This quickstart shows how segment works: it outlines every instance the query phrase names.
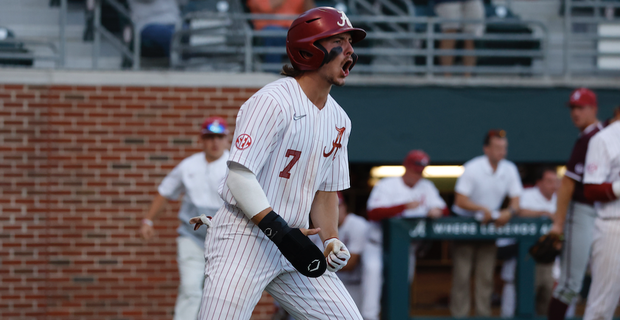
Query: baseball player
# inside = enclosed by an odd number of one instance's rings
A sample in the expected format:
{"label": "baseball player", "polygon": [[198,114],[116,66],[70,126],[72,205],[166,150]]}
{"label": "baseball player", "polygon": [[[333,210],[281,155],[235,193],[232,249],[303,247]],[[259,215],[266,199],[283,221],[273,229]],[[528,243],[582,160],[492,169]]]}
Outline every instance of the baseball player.
{"label": "baseball player", "polygon": [[[362,278],[362,272],[363,268],[362,259],[363,253],[367,243],[369,224],[365,219],[353,213],[349,213],[348,208],[341,193],[338,191],[339,202],[338,211],[339,209],[338,231],[340,239],[347,245],[351,256],[346,266],[341,269],[337,274],[349,292],[359,309],[363,302]],[[318,235],[313,235],[309,237],[319,248],[323,248],[322,242]]]}
{"label": "baseball player", "polygon": [[[348,249],[338,238],[338,198],[336,192],[350,187],[347,147],[352,125],[349,117],[329,94],[332,85],[343,85],[357,59],[352,45],[367,36],[364,30],[353,27],[344,12],[329,7],[319,7],[307,11],[294,21],[287,34],[287,54],[293,66],[284,66],[282,72],[286,77],[266,85],[243,104],[237,116],[235,133],[228,162],[229,169],[221,192],[224,203],[213,219],[198,219],[192,222],[209,226],[205,243],[206,274],[199,319],[249,319],[264,289],[295,319],[361,319],[358,309],[343,284],[334,273],[345,266],[350,256]],[[318,233],[326,249],[322,253],[306,236]],[[316,229],[309,229],[309,214]]]}
{"label": "baseball player", "polygon": [[[362,280],[364,296],[361,311],[364,319],[369,320],[379,319],[381,294],[383,281],[383,257],[382,244],[383,236],[380,221],[384,219],[395,217],[426,217],[437,218],[442,216],[446,206],[437,189],[431,181],[422,178],[422,172],[431,159],[424,151],[414,150],[409,152],[403,162],[406,171],[402,177],[384,178],[374,186],[367,203],[368,217],[372,222],[369,230],[368,241],[363,257],[363,280]],[[414,242],[410,245],[409,266],[409,282],[413,280],[415,265],[415,252],[418,243]]]}
{"label": "baseball player", "polygon": [[554,217],[554,223],[548,233],[558,235],[564,234],[564,242],[560,256],[561,268],[560,279],[553,293],[553,297],[549,305],[548,316],[549,320],[561,320],[565,319],[566,310],[573,300],[579,294],[590,255],[596,212],[592,202],[585,197],[582,180],[584,172],[584,164],[589,141],[603,127],[597,118],[597,102],[596,95],[590,89],[580,88],[572,91],[568,104],[572,120],[574,124],[581,132],[566,166],[567,170],[562,180],[557,196],[557,207]]}
{"label": "baseball player", "polygon": [[615,121],[592,138],[589,145],[586,157],[584,179],[584,192],[588,200],[596,202],[597,217],[595,221],[595,228],[591,258],[592,281],[584,315],[584,320],[611,320],[620,297],[620,273],[618,269],[620,265],[620,115],[620,109],[616,109]]}
{"label": "baseball player", "polygon": [[213,217],[223,202],[217,192],[227,170],[226,163],[229,153],[227,149],[228,130],[224,119],[217,117],[210,117],[205,120],[201,129],[203,152],[197,153],[185,159],[174,168],[163,180],[158,188],[158,193],[153,201],[147,214],[142,221],[140,232],[143,238],[148,240],[154,235],[153,220],[164,208],[168,199],[175,200],[183,193],[183,202],[178,214],[181,224],[178,229],[179,235],[177,239],[178,253],[177,261],[180,274],[180,284],[175,309],[174,320],[181,320],[196,319],[200,305],[204,272],[204,261],[203,256],[206,231],[193,232],[192,227],[188,222],[188,218],[202,214]]}
{"label": "baseball player", "polygon": [[[556,210],[556,193],[559,183],[557,174],[554,168],[543,168],[537,172],[536,185],[531,188],[524,189],[519,201],[520,210],[518,215],[521,217],[540,218],[550,219]],[[502,249],[512,248],[509,250],[514,252],[514,256],[503,263],[501,274],[502,279],[504,283],[502,295],[501,312],[501,316],[505,318],[510,318],[514,317],[516,302],[515,275],[517,264],[516,251],[516,239],[512,238],[499,238],[496,243],[498,247],[498,252]],[[550,300],[554,283],[552,272],[553,264],[537,264],[535,274],[536,312],[541,315],[545,314]]]}

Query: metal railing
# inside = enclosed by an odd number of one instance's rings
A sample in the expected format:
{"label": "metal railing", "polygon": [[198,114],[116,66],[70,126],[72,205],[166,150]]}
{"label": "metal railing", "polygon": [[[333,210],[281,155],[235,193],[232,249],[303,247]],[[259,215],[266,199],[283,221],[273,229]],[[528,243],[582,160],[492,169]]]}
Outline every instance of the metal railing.
{"label": "metal railing", "polygon": [[[510,19],[464,20],[450,20],[433,17],[387,16],[351,16],[349,18],[356,27],[371,24],[411,25],[416,27],[390,31],[369,31],[365,43],[355,46],[355,51],[361,58],[355,68],[357,72],[374,73],[422,73],[430,77],[437,73],[519,74],[548,74],[547,62],[548,58],[548,32],[545,24],[539,21]],[[185,38],[212,32],[212,28],[180,30],[174,36],[171,50],[174,54],[172,66],[177,68],[192,64],[188,58],[185,62],[183,57],[197,57],[201,55],[212,57],[222,54],[244,56],[237,60],[242,61],[245,72],[260,71],[277,71],[282,67],[281,63],[261,63],[260,54],[286,54],[285,47],[268,47],[260,44],[260,40],[269,37],[286,37],[286,31],[254,30],[250,27],[251,20],[293,20],[295,16],[252,14],[227,14],[208,12],[196,12],[183,18],[188,19],[206,19],[228,21],[227,27],[219,29],[216,33],[229,39],[245,39],[235,44],[225,43],[215,45],[193,46],[181,40]],[[500,26],[526,26],[537,29],[531,34],[485,34],[479,37],[461,33],[439,33],[439,25],[446,22],[475,23]],[[442,56],[510,57],[517,58],[538,59],[542,64],[526,66],[521,65],[509,66],[443,66],[435,64],[435,59]],[[538,44],[538,48],[528,49],[481,49],[467,50],[459,49],[447,50],[435,48],[435,42],[445,39],[504,42],[533,42]],[[378,60],[386,57],[397,58],[398,63],[381,64]],[[408,46],[389,46],[385,40],[393,40],[408,43]],[[365,57],[371,63],[362,63]],[[413,63],[416,59],[423,62]]]}
{"label": "metal railing", "polygon": [[[356,12],[366,12],[373,9],[369,1],[357,0],[348,0],[351,11],[350,20],[356,25],[364,26],[368,31],[368,39],[354,48],[361,58],[356,67],[356,71],[364,73],[378,73],[423,74],[429,77],[442,73],[453,73],[549,75],[549,34],[546,22],[505,18],[480,21],[458,21],[498,26],[525,26],[535,31],[530,34],[500,34],[486,33],[480,37],[456,33],[445,34],[440,32],[441,23],[450,21],[434,17],[412,17],[412,8],[407,7],[400,15],[357,15]],[[197,12],[186,15],[183,19],[218,19],[223,22],[220,26],[193,29],[185,27],[177,29],[172,42],[170,65],[175,68],[204,65],[223,58],[245,72],[262,71],[279,71],[281,63],[271,64],[262,62],[262,54],[280,54],[285,57],[285,47],[267,47],[261,44],[262,39],[269,37],[285,37],[286,31],[253,30],[250,22],[257,19],[290,20],[296,16],[283,16],[229,13]],[[606,75],[617,76],[620,72],[620,50],[608,48],[620,44],[620,31],[603,32],[604,28],[620,25],[620,19],[614,11],[620,10],[620,1],[592,0],[582,1],[564,0],[563,40],[560,49],[553,58],[562,58],[562,70],[554,69],[553,75],[562,74],[569,79],[573,74]],[[94,41],[92,51],[92,69],[98,69],[101,50],[101,41],[106,40],[131,64],[134,70],[140,69],[140,33],[132,26],[132,40],[122,39],[105,29],[101,21],[101,7],[104,2],[130,21],[130,12],[116,0],[95,0],[93,11]],[[41,60],[54,61],[56,68],[65,68],[66,48],[65,32],[67,9],[67,0],[57,0],[60,6],[59,25],[59,41],[33,40],[18,38],[0,41],[0,45],[21,43],[25,46],[41,46],[50,48],[52,54],[12,51],[0,52],[0,58],[6,59]],[[462,40],[473,39],[479,43],[492,42],[498,43],[531,42],[539,45],[528,49],[491,49],[487,48],[443,50],[436,46],[437,42],[446,39]],[[492,58],[521,58],[532,63],[499,66],[481,65],[470,67],[457,65],[443,66],[436,62],[441,56],[475,56],[481,59]],[[196,35],[219,35],[225,41],[200,45],[194,45],[187,41]],[[612,66],[606,65],[604,61],[610,62]]]}
{"label": "metal railing", "polygon": [[[564,37],[563,48],[564,52],[563,63],[563,72],[565,77],[570,77],[573,73],[597,74],[601,75],[608,74],[620,74],[620,49],[605,50],[602,46],[607,43],[617,47],[620,42],[620,29],[614,30],[612,35],[602,35],[601,26],[620,26],[620,16],[616,16],[614,11],[620,8],[620,2],[614,1],[590,0],[586,1],[564,0]],[[612,58],[612,67],[605,66],[601,63],[603,58]]]}
{"label": "metal railing", "polygon": [[[0,59],[29,62],[30,61],[34,64],[34,60],[53,61],[57,69],[63,66],[63,58],[64,56],[56,45],[51,41],[34,40],[15,38],[10,39],[0,40],[0,47],[4,47],[4,49],[0,51]],[[48,55],[38,54],[33,53],[27,50],[28,48],[33,46],[49,48],[52,53]],[[24,48],[16,46],[22,45],[27,46]],[[22,50],[25,52],[17,52]]]}
{"label": "metal railing", "polygon": [[107,30],[101,23],[101,6],[104,1],[111,5],[116,11],[122,15],[129,21],[131,21],[131,16],[129,11],[121,4],[115,0],[95,0],[93,25],[94,37],[92,55],[92,68],[97,70],[102,37],[110,43],[114,48],[118,50],[123,57],[130,60],[132,65],[132,69],[136,70],[140,70],[140,46],[141,48],[139,31],[133,24],[131,29],[132,31],[131,37],[133,41],[126,42],[116,36]]}

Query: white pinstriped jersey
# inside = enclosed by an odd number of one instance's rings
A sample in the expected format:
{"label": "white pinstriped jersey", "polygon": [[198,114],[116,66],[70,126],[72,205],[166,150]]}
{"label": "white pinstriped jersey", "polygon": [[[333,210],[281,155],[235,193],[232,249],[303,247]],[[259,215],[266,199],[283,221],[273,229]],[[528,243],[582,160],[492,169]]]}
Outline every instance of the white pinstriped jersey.
{"label": "white pinstriped jersey", "polygon": [[374,187],[368,200],[367,207],[368,210],[383,207],[390,207],[405,204],[414,201],[420,202],[420,205],[414,209],[406,209],[401,216],[406,218],[415,217],[425,217],[431,209],[435,208],[444,209],[447,205],[441,197],[437,188],[432,182],[426,179],[422,178],[412,187],[407,186],[404,182],[402,177],[391,177],[380,180]]}
{"label": "white pinstriped jersey", "polygon": [[[350,186],[347,148],[351,127],[351,121],[343,109],[329,96],[324,107],[320,110],[310,101],[294,78],[287,77],[268,84],[255,94],[243,105],[238,113],[234,138],[228,162],[236,162],[246,167],[254,173],[263,189],[272,208],[293,228],[307,228],[310,209],[316,191],[336,191],[346,189]],[[226,206],[228,210],[239,212],[236,202],[225,183],[221,191],[222,199],[231,206]]]}
{"label": "white pinstriped jersey", "polygon": [[[584,179],[584,184],[594,184],[611,183],[620,180],[620,121],[616,121],[598,133],[590,140],[587,152]],[[608,202],[595,204],[599,218],[620,218],[620,199]]]}

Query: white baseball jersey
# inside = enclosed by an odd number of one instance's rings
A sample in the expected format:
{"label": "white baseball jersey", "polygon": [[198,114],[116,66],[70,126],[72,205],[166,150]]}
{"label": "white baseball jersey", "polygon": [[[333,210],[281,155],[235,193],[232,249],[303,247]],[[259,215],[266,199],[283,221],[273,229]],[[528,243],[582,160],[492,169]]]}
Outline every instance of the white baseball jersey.
{"label": "white baseball jersey", "polygon": [[189,225],[189,219],[195,216],[202,214],[209,216],[214,216],[223,203],[221,198],[218,193],[219,188],[227,171],[226,161],[230,152],[226,149],[220,158],[210,163],[206,161],[206,157],[204,152],[197,153],[184,159],[163,179],[158,188],[158,193],[168,199],[177,200],[182,193],[184,193],[183,202],[178,214],[181,224],[177,231],[180,235],[189,237],[202,247],[203,247],[206,232],[206,228],[202,228],[196,231],[193,230],[193,225]]}
{"label": "white baseball jersey", "polygon": [[[255,174],[266,195],[271,206],[293,228],[308,228],[308,215],[316,191],[336,191],[346,189],[350,186],[347,148],[351,127],[351,121],[342,108],[329,96],[323,109],[319,110],[306,96],[295,79],[287,76],[266,86],[249,99],[241,108],[237,117],[237,124],[229,161],[243,165]],[[226,202],[234,209],[236,202],[225,183],[221,194]]]}
{"label": "white baseball jersey", "polygon": [[369,197],[367,205],[367,210],[371,210],[376,208],[391,207],[404,204],[415,201],[421,202],[416,209],[407,209],[402,213],[402,217],[422,217],[426,216],[429,210],[433,208],[437,208],[442,209],[446,207],[444,200],[440,197],[439,192],[433,183],[426,179],[422,178],[412,187],[407,186],[401,177],[394,177],[390,178],[385,178],[379,181],[374,187]]}
{"label": "white baseball jersey", "polygon": [[[597,211],[591,256],[592,282],[584,316],[584,320],[601,320],[612,319],[620,297],[620,274],[617,269],[620,264],[620,198],[612,201],[601,203],[595,203]],[[594,184],[611,183],[620,180],[620,122],[616,121],[595,135],[590,141],[587,152],[585,166],[584,184]]]}
{"label": "white baseball jersey", "polygon": [[[400,217],[425,217],[430,209],[435,208],[444,209],[446,205],[434,184],[430,181],[422,178],[412,187],[407,186],[401,177],[395,177],[381,179],[373,188],[369,197],[367,204],[368,211],[378,208],[396,207],[414,201],[421,202],[417,208],[405,210]],[[362,285],[364,296],[361,311],[365,319],[379,319],[380,305],[383,280],[383,255],[382,246],[383,236],[380,222],[370,222],[368,241],[363,257],[364,265]],[[409,263],[409,281],[412,281],[415,268],[415,251],[417,247],[417,242],[412,242],[410,246]]]}
{"label": "white baseball jersey", "polygon": [[543,211],[553,213],[556,211],[556,206],[557,198],[555,193],[553,194],[551,199],[548,199],[543,195],[538,187],[533,187],[524,189],[519,201],[521,209],[525,209],[535,211]]}
{"label": "white baseball jersey", "polygon": [[[420,202],[420,205],[414,209],[407,209],[402,213],[401,217],[411,218],[416,217],[425,217],[430,209],[435,208],[444,209],[446,205],[443,199],[440,197],[439,192],[433,183],[426,179],[422,178],[412,187],[407,186],[401,177],[382,178],[373,188],[367,203],[367,211],[379,208],[391,207],[405,204],[414,201]],[[369,237],[374,241],[382,244],[382,237],[381,224],[377,222],[372,222]]]}
{"label": "white baseball jersey", "polygon": [[[620,121],[616,121],[595,135],[590,141],[587,151],[584,180],[584,184],[593,184],[612,183],[620,179]],[[617,200],[595,204],[598,216],[602,218],[620,218],[620,199],[615,199]]]}
{"label": "white baseball jersey", "polygon": [[[557,200],[556,198],[556,194],[554,193],[551,199],[547,199],[540,191],[539,187],[533,187],[524,189],[521,196],[519,200],[519,205],[521,209],[525,209],[535,211],[543,211],[553,213],[555,213]],[[516,243],[516,239],[512,238],[500,238],[496,241],[497,246],[501,247]]]}
{"label": "white baseball jersey", "polygon": [[[307,228],[311,206],[316,191],[338,191],[349,187],[347,146],[351,128],[350,120],[342,108],[329,96],[324,107],[319,110],[307,97],[295,79],[287,77],[268,84],[251,97],[240,109],[237,119],[233,143],[228,161],[241,164],[253,172],[265,193],[272,208],[293,228]],[[224,203],[214,218],[212,227],[208,229],[205,244],[205,282],[199,319],[249,319],[264,290],[270,294],[296,319],[314,319],[317,314],[326,319],[362,319],[353,300],[334,272],[328,272],[317,278],[308,278],[299,273],[255,224],[251,222],[239,208],[225,182],[220,190]]]}

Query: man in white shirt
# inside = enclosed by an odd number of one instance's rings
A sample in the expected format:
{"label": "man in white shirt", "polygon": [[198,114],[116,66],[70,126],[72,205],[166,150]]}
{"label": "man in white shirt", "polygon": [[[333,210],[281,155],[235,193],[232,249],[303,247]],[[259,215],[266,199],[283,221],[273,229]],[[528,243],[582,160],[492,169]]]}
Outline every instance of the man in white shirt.
{"label": "man in white shirt", "polygon": [[[522,186],[517,167],[511,162],[505,159],[507,152],[507,142],[505,130],[490,130],[485,137],[483,145],[485,155],[477,157],[464,164],[465,171],[457,180],[455,188],[455,203],[452,209],[460,217],[475,217],[484,224],[494,222],[496,226],[501,226],[507,223],[513,215],[519,211],[519,198],[522,192]],[[491,316],[491,296],[493,289],[493,279],[497,247],[493,241],[454,242],[453,259],[453,285],[451,294],[450,309],[453,317],[464,317],[469,316],[470,308],[470,280],[472,268],[475,260],[475,310],[477,316]],[[508,209],[499,210],[507,195],[510,199]]]}
{"label": "man in white shirt", "polygon": [[177,259],[180,275],[180,284],[175,309],[174,320],[186,320],[197,319],[201,299],[205,265],[204,256],[204,244],[206,233],[206,227],[194,231],[189,218],[203,214],[213,217],[223,202],[217,191],[227,171],[226,161],[228,157],[227,142],[228,131],[225,120],[219,117],[209,117],[204,121],[201,131],[201,138],[203,151],[186,158],[171,171],[163,180],[158,188],[158,192],[142,222],[140,233],[144,239],[148,240],[154,236],[153,219],[162,212],[168,200],[177,200],[183,192],[183,202],[178,214],[181,224],[177,230],[179,234],[177,239],[178,255]]}
{"label": "man in white shirt", "polygon": [[[431,159],[424,151],[414,150],[409,152],[403,163],[406,170],[402,177],[384,178],[375,185],[370,195],[367,206],[368,219],[372,222],[370,226],[367,245],[364,253],[363,285],[364,297],[361,312],[365,320],[379,319],[381,297],[383,278],[383,261],[381,220],[396,217],[427,217],[436,218],[441,217],[446,207],[444,200],[440,197],[439,192],[431,181],[422,178],[422,172]],[[409,276],[409,281],[413,280],[417,243],[412,243],[410,247]]]}
{"label": "man in white shirt", "polygon": [[[556,209],[556,192],[559,186],[559,182],[555,168],[544,168],[537,171],[536,186],[524,190],[520,199],[520,209],[519,216],[522,217],[550,219]],[[535,288],[536,298],[536,312],[540,315],[545,315],[551,298],[554,282],[552,271],[553,263],[548,264],[536,264]],[[504,284],[502,296],[501,316],[505,318],[514,318],[516,301],[516,292],[514,283],[517,260],[516,255],[504,262],[501,274]],[[503,238],[497,241],[497,247],[516,246],[516,239],[512,238],[509,239]]]}

